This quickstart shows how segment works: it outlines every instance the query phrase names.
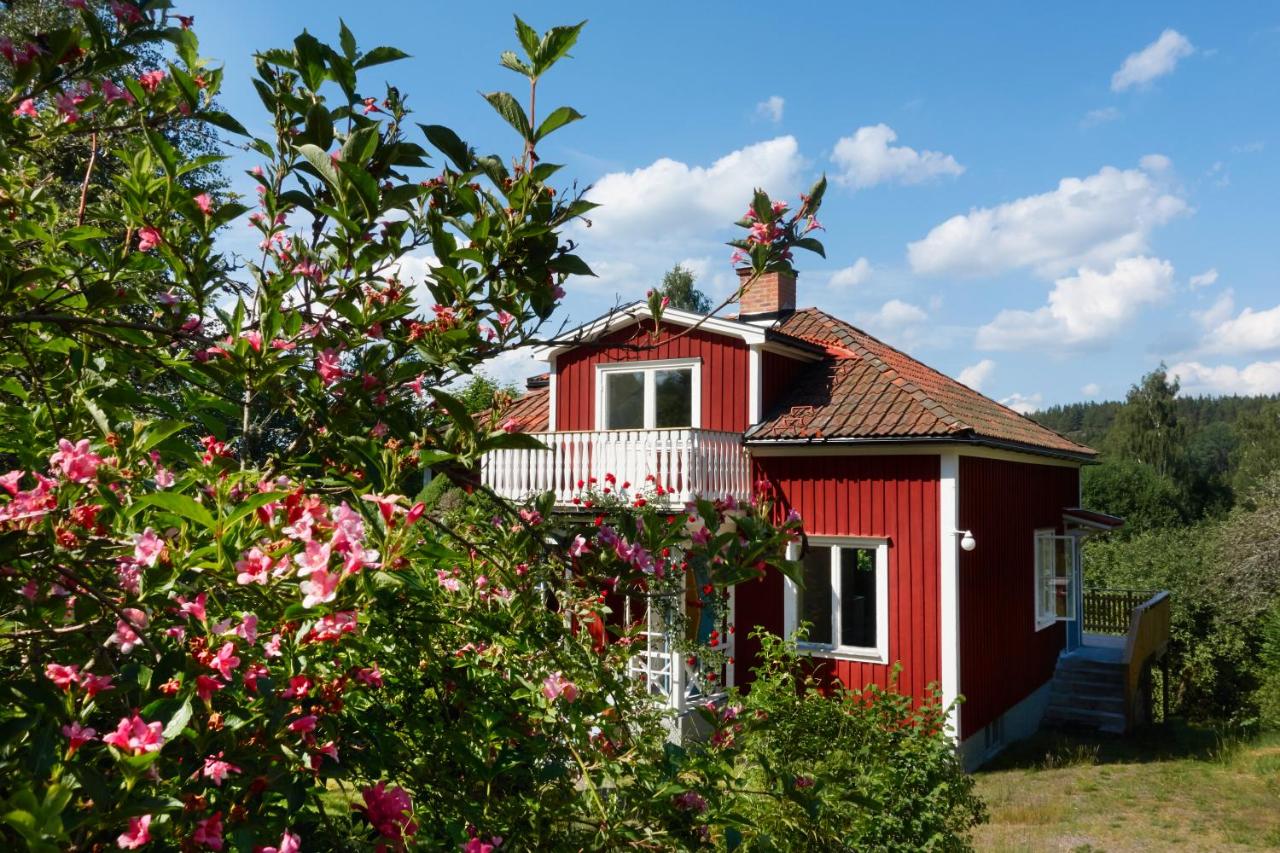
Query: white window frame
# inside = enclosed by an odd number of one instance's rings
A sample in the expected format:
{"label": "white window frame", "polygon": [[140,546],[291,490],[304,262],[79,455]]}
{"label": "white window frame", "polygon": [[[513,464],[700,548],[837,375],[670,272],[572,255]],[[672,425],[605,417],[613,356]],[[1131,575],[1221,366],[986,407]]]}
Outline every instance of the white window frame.
{"label": "white window frame", "polygon": [[[798,644],[799,649],[813,656],[878,664],[888,664],[889,610],[888,539],[876,537],[831,537],[813,536],[808,539],[809,548],[827,548],[831,550],[832,633],[834,644],[805,642]],[[839,548],[860,548],[874,550],[876,579],[876,645],[872,647],[845,646],[838,643],[841,636],[840,577]],[[784,628],[789,637],[798,627],[798,608],[799,586],[790,579],[786,579],[784,595]],[[794,542],[788,546],[788,559],[800,560],[800,543]]]}
{"label": "white window frame", "polygon": [[[640,372],[644,374],[644,425],[639,429],[656,429],[656,394],[655,375],[657,371],[675,369],[691,369],[691,423],[688,428],[698,429],[701,425],[701,358],[687,358],[596,364],[595,422],[597,431],[607,431],[607,391],[606,378],[609,373],[625,373]],[[665,427],[661,429],[682,429],[685,427]]]}
{"label": "white window frame", "polygon": [[[1076,574],[1078,556],[1074,537],[1060,535],[1055,528],[1039,528],[1034,531],[1033,546],[1034,554],[1033,563],[1034,623],[1036,632],[1046,629],[1059,622],[1071,622],[1076,618],[1075,611],[1074,591],[1072,581]],[[1062,617],[1054,613],[1047,614],[1041,609],[1044,577],[1041,559],[1042,550],[1040,542],[1044,539],[1048,539],[1056,544],[1057,540],[1069,540],[1070,564],[1067,568],[1067,576],[1062,579],[1057,578],[1056,571],[1049,583],[1055,587],[1065,587],[1068,606],[1068,613]],[[1051,600],[1057,602],[1056,593]]]}

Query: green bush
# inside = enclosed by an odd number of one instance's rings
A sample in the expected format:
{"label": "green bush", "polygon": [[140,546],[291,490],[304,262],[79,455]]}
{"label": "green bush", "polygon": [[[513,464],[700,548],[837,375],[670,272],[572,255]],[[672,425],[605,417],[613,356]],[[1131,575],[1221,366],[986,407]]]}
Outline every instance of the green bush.
{"label": "green bush", "polygon": [[744,849],[756,850],[820,849],[825,850],[966,850],[970,829],[987,818],[984,805],[974,792],[973,780],[964,773],[945,729],[946,712],[937,695],[915,708],[912,698],[873,686],[849,691],[823,681],[807,659],[799,657],[794,643],[759,630],[763,661],[740,711],[743,783],[736,798]]}

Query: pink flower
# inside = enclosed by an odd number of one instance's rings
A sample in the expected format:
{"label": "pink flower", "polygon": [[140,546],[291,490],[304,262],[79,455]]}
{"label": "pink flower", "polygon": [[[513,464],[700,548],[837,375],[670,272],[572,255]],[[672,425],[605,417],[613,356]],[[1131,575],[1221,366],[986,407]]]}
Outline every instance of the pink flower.
{"label": "pink flower", "polygon": [[130,817],[128,830],[116,838],[119,849],[137,849],[147,844],[151,840],[149,829],[152,818],[151,813],[139,816]]}
{"label": "pink flower", "polygon": [[337,641],[344,634],[356,632],[358,626],[357,617],[354,611],[340,611],[320,618],[306,639],[311,642]]}
{"label": "pink flower", "polygon": [[159,230],[152,226],[147,225],[140,228],[138,234],[139,240],[138,247],[139,251],[147,252],[159,245],[163,242],[163,237]]}
{"label": "pink flower", "polygon": [[317,540],[312,540],[306,543],[304,550],[301,554],[296,556],[297,572],[298,577],[306,577],[317,571],[327,569],[331,554],[331,543],[323,543]]}
{"label": "pink flower", "polygon": [[38,113],[36,109],[34,99],[28,98],[20,102],[19,106],[13,110],[14,117],[21,117],[34,118],[38,117]]}
{"label": "pink flower", "polygon": [[463,853],[491,853],[498,847],[501,842],[500,838],[494,837],[487,841],[482,840],[479,836],[474,836],[462,846]]}
{"label": "pink flower", "polygon": [[233,642],[227,641],[212,658],[207,664],[209,668],[215,670],[225,679],[230,680],[232,671],[241,663],[240,658],[234,655],[235,647]]}
{"label": "pink flower", "polygon": [[115,731],[103,737],[103,742],[134,755],[159,751],[164,742],[162,731],[163,725],[159,722],[147,723],[135,712],[132,717],[121,718]]}
{"label": "pink flower", "polygon": [[215,851],[221,851],[224,844],[223,837],[223,829],[221,821],[221,811],[218,811],[208,818],[197,823],[191,838],[192,843],[202,845]]}
{"label": "pink flower", "polygon": [[312,685],[310,678],[303,674],[290,677],[289,686],[285,691],[282,691],[281,696],[285,698],[305,698],[308,694]]}
{"label": "pink flower", "polygon": [[379,688],[383,686],[383,676],[377,666],[360,668],[356,673],[356,679],[369,686],[375,688]]}
{"label": "pink flower", "polygon": [[274,634],[270,639],[263,644],[264,656],[270,658],[279,657],[283,654],[280,648],[282,637],[280,634]]}
{"label": "pink flower", "polygon": [[268,582],[268,573],[273,561],[259,548],[254,546],[234,564],[238,572],[236,580],[239,585],[257,584],[264,585]]}
{"label": "pink flower", "polygon": [[50,663],[45,668],[46,675],[56,686],[68,692],[79,680],[79,666],[74,664],[70,665],[65,665]]}
{"label": "pink flower", "polygon": [[118,646],[122,654],[128,654],[142,642],[135,629],[144,628],[150,622],[145,612],[135,608],[127,608],[122,611],[128,620],[117,620],[115,632],[109,637],[107,642]]}
{"label": "pink flower", "polygon": [[240,338],[248,342],[251,348],[256,352],[261,352],[262,348],[262,336],[260,332],[256,330],[250,330],[241,333]]}
{"label": "pink flower", "polygon": [[570,545],[569,550],[570,555],[576,558],[588,553],[590,553],[590,549],[584,536],[578,534]]}
{"label": "pink flower", "polygon": [[364,811],[371,824],[384,837],[400,842],[407,836],[411,836],[416,833],[417,827],[411,816],[413,806],[410,796],[401,788],[387,789],[386,782],[380,782],[373,786],[365,789],[362,794],[365,805]]}
{"label": "pink flower", "polygon": [[332,348],[327,348],[316,358],[316,371],[325,387],[331,385],[344,376],[344,371],[340,368],[338,353]]}
{"label": "pink flower", "polygon": [[234,633],[244,639],[247,644],[251,646],[256,642],[258,618],[255,614],[249,613],[244,615],[240,624],[234,629]]}
{"label": "pink flower", "polygon": [[362,495],[360,499],[376,504],[384,521],[391,527],[394,513],[402,510],[399,504],[405,500],[404,496],[395,494],[389,495],[378,495],[370,493]]}
{"label": "pink flower", "polygon": [[143,73],[139,76],[138,80],[140,84],[148,93],[153,94],[164,80],[166,76],[164,71],[157,69]]}
{"label": "pink flower", "polygon": [[300,590],[304,596],[302,604],[306,608],[310,608],[322,603],[332,602],[336,596],[336,591],[341,575],[336,573],[332,574],[325,569],[321,569],[312,572],[310,576],[300,584]]}
{"label": "pink flower", "polygon": [[301,841],[300,836],[286,829],[283,835],[278,846],[272,847],[268,846],[261,849],[260,853],[300,853],[301,849]]}
{"label": "pink flower", "polygon": [[206,612],[207,593],[201,592],[193,599],[188,601],[182,596],[177,596],[173,599],[179,606],[179,611],[202,622],[206,621],[207,611]]}
{"label": "pink flower", "polygon": [[567,679],[559,672],[555,672],[544,679],[542,692],[549,701],[554,701],[562,695],[566,702],[571,703],[575,701],[578,695],[578,688],[574,683]]}
{"label": "pink flower", "polygon": [[521,426],[520,421],[513,417],[509,417],[501,423],[501,428],[504,432],[511,433],[519,431]]}
{"label": "pink flower", "polygon": [[110,7],[112,13],[120,24],[130,24],[139,23],[143,20],[141,12],[135,4],[120,0],[112,0]]}
{"label": "pink flower", "polygon": [[202,701],[208,702],[215,693],[223,689],[226,685],[217,679],[211,676],[201,674],[196,676],[195,683],[197,696]]}
{"label": "pink flower", "polygon": [[80,685],[87,695],[91,699],[101,692],[115,689],[112,683],[113,679],[111,675],[98,675],[85,672],[80,674]]}
{"label": "pink flower", "polygon": [[24,472],[20,470],[14,470],[0,476],[0,486],[12,496],[17,496],[20,482],[24,476]]}
{"label": "pink flower", "polygon": [[111,103],[117,101],[123,101],[127,103],[134,103],[134,96],[125,88],[108,79],[103,79],[101,83],[101,90],[107,103]]}
{"label": "pink flower", "polygon": [[59,439],[59,450],[50,457],[50,463],[57,468],[64,478],[76,483],[88,483],[96,478],[98,468],[103,464],[103,458],[91,451],[89,439],[81,439],[73,445],[68,439]]}
{"label": "pink flower", "polygon": [[62,726],[61,731],[69,740],[68,754],[74,754],[81,746],[90,741],[98,739],[96,730],[90,727],[84,727],[78,722],[73,722],[67,725]]}
{"label": "pink flower", "polygon": [[209,216],[213,210],[213,206],[211,196],[207,193],[201,193],[193,197],[193,201],[197,207],[205,216]]}
{"label": "pink flower", "polygon": [[228,774],[241,772],[240,768],[223,760],[223,753],[219,752],[216,756],[206,757],[201,773],[204,777],[212,780],[215,785],[219,787]]}
{"label": "pink flower", "polygon": [[288,729],[296,733],[309,733],[314,731],[316,727],[317,719],[316,715],[305,715],[289,723]]}
{"label": "pink flower", "polygon": [[166,546],[164,541],[148,526],[142,534],[135,534],[133,538],[134,542],[134,560],[138,563],[152,568],[165,551]]}
{"label": "pink flower", "polygon": [[704,524],[696,529],[691,535],[691,538],[694,543],[701,545],[705,545],[710,541],[711,535],[709,528]]}

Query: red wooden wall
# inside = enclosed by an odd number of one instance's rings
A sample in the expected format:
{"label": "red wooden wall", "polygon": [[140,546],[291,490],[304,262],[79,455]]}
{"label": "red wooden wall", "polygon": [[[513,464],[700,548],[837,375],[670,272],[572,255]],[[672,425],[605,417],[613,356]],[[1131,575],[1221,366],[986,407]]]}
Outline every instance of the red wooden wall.
{"label": "red wooden wall", "polygon": [[761,403],[763,416],[769,416],[778,400],[791,389],[796,376],[807,363],[781,354],[763,351],[761,361],[762,384]]}
{"label": "red wooden wall", "polygon": [[742,340],[698,330],[677,338],[684,329],[664,321],[658,341],[650,339],[651,324],[637,324],[611,333],[592,345],[582,346],[557,356],[556,430],[596,430],[595,409],[595,365],[604,363],[701,357],[701,427],[707,429],[744,433],[748,425],[748,348]]}
{"label": "red wooden wall", "polygon": [[1052,675],[1066,638],[1061,623],[1036,632],[1034,612],[1034,531],[1039,528],[1061,527],[1063,509],[1078,505],[1078,468],[961,457],[959,483],[959,528],[972,530],[978,546],[972,552],[960,551],[960,693],[966,697],[960,713],[962,739],[972,735],[1045,683]]}
{"label": "red wooden wall", "polygon": [[[920,698],[928,685],[940,679],[939,598],[939,456],[924,455],[903,456],[824,456],[756,457],[756,477],[768,479],[779,496],[780,512],[798,510],[808,535],[887,537],[889,541],[889,661],[903,663],[898,690]],[[759,648],[745,639],[753,623],[779,634],[782,630],[783,603],[781,578],[772,572],[763,582],[743,584],[737,591],[737,679],[745,682]],[[888,685],[890,666],[846,661],[827,661],[834,675],[847,686],[858,689],[869,683]]]}

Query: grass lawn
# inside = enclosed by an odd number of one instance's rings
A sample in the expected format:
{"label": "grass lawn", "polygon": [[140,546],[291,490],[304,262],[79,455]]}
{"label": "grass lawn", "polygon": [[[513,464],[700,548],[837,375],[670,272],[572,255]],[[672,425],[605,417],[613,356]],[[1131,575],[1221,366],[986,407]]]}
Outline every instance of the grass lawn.
{"label": "grass lawn", "polygon": [[1226,742],[1214,732],[1174,722],[1124,738],[1044,733],[1012,747],[976,775],[978,793],[988,802],[991,820],[975,831],[974,844],[982,851],[1062,851],[1239,850],[1280,849],[1280,733],[1238,743]]}

